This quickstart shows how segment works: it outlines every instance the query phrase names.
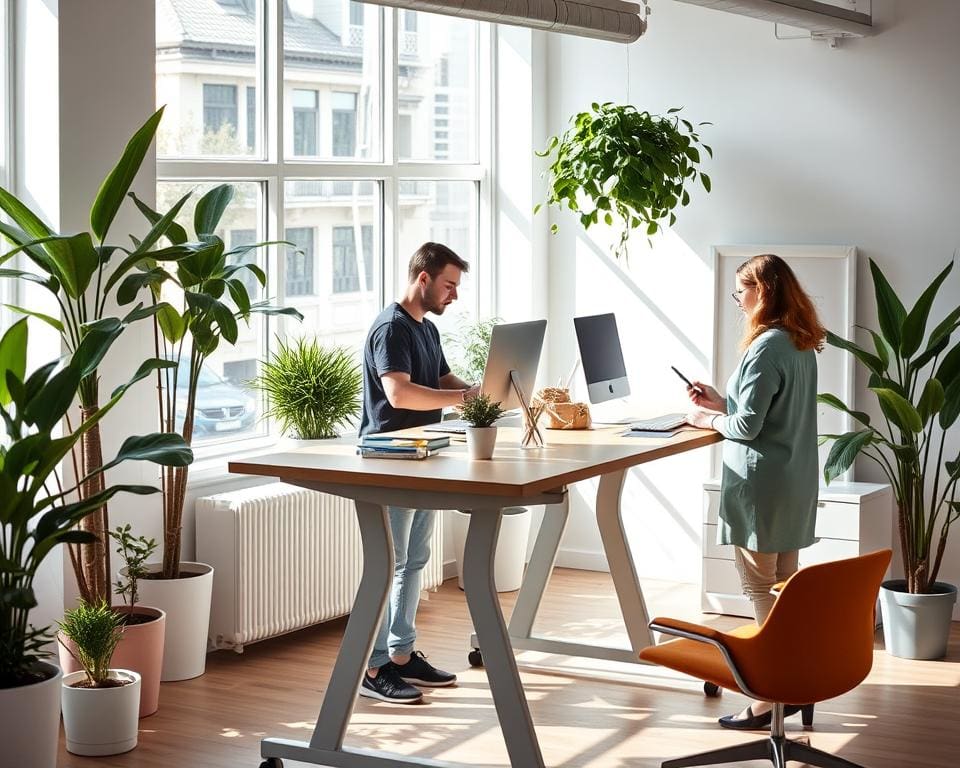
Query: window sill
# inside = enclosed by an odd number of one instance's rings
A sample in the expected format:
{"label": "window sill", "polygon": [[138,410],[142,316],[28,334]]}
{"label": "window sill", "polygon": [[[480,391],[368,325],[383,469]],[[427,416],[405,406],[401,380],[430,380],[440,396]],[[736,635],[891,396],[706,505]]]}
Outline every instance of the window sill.
{"label": "window sill", "polygon": [[[188,476],[187,486],[188,490],[200,490],[235,482],[248,481],[256,476],[229,472],[228,463],[235,460],[255,458],[277,452],[281,447],[281,438],[273,437],[258,441],[254,445],[246,446],[242,449],[199,458],[191,466]],[[258,478],[264,482],[274,482],[275,478]]]}

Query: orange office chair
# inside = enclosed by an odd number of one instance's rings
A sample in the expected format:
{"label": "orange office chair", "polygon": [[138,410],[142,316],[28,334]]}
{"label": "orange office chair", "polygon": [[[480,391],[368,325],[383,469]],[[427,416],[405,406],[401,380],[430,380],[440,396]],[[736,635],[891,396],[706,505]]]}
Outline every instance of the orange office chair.
{"label": "orange office chair", "polygon": [[874,613],[879,587],[891,559],[891,550],[887,549],[850,559],[818,564],[797,571],[787,582],[763,625],[747,625],[725,633],[709,627],[668,618],[655,618],[650,624],[651,629],[680,638],[641,650],[641,658],[773,704],[770,738],[662,762],[662,768],[680,768],[768,758],[776,768],[783,768],[789,759],[827,768],[860,768],[855,763],[784,737],[784,705],[806,705],[839,696],[857,686],[868,675],[873,661]]}

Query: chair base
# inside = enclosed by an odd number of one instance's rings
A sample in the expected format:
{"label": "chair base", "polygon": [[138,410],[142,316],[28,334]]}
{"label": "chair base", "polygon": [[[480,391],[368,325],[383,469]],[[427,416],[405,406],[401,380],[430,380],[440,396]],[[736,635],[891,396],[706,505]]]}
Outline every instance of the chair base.
{"label": "chair base", "polygon": [[771,735],[768,739],[759,740],[739,745],[708,751],[685,757],[664,761],[660,768],[686,768],[735,762],[768,759],[775,768],[786,768],[787,761],[795,761],[822,768],[863,768],[860,765],[810,746],[801,742],[789,740],[782,736]]}

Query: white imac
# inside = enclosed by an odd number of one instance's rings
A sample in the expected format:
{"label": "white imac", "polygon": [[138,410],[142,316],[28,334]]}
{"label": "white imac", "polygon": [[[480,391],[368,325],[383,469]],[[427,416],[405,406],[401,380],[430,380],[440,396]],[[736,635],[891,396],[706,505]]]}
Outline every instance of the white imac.
{"label": "white imac", "polygon": [[615,315],[611,313],[598,315],[575,317],[574,322],[578,343],[581,363],[588,388],[588,399],[595,404],[614,399],[627,397],[630,392]]}
{"label": "white imac", "polygon": [[[546,320],[494,325],[492,330],[491,341],[480,392],[490,397],[492,401],[499,401],[505,410],[516,409],[528,404],[533,394],[545,334]],[[522,404],[510,372],[512,372],[527,402]]]}

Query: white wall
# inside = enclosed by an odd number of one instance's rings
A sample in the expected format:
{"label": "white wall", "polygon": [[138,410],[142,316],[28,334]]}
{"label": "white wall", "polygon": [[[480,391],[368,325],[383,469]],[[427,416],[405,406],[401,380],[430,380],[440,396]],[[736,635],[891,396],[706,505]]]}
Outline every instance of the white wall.
{"label": "white wall", "polygon": [[[874,0],[874,17],[880,33],[869,39],[843,42],[836,51],[810,40],[777,41],[769,23],[662,0],[654,5],[647,34],[630,47],[552,35],[549,49],[548,130],[562,131],[569,116],[595,101],[628,99],[639,108],[662,114],[670,107],[682,105],[689,120],[714,122],[702,132],[717,158],[705,166],[713,179],[713,194],[695,191],[690,207],[680,210],[678,225],[649,252],[641,235],[633,243],[629,268],[621,272],[572,216],[552,213],[562,230],[550,245],[551,366],[555,376],[569,365],[570,315],[615,307],[625,343],[630,380],[655,411],[683,404],[683,394],[665,366],[672,363],[698,377],[707,374],[711,342],[708,319],[712,298],[709,258],[711,245],[744,243],[853,244],[859,248],[857,323],[877,324],[867,258],[874,258],[910,304],[960,245],[955,172],[960,162],[954,127],[960,122],[960,48],[956,43],[960,5],[949,0],[917,2]],[[700,484],[707,466],[705,455],[669,461],[632,483],[638,495],[625,500],[637,517],[630,525],[642,575],[698,580]],[[960,275],[953,274],[932,314],[938,320],[960,297]],[[960,582],[960,534],[955,534],[946,558],[942,578]],[[579,504],[567,538],[584,548],[586,504]],[[883,480],[873,467],[857,466],[857,480]],[[858,377],[859,407],[871,406],[862,375]],[[955,454],[960,442],[955,432],[951,443]]]}

